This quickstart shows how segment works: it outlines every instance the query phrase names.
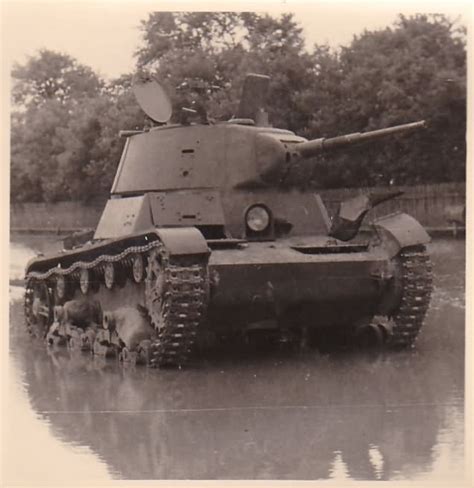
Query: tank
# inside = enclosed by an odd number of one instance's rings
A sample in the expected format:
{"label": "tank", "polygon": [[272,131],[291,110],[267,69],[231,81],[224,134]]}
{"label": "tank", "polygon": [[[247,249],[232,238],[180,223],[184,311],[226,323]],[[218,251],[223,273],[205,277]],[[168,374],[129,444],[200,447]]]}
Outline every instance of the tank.
{"label": "tank", "polygon": [[301,181],[308,167],[317,179],[319,161],[315,156],[396,135],[423,128],[423,121],[377,130],[309,141],[288,130],[270,127],[264,104],[269,78],[262,75],[247,75],[237,116],[226,122],[210,122],[202,105],[181,109],[177,123],[169,123],[172,107],[162,87],[151,79],[136,79],[133,89],[140,106],[157,125],[144,131],[122,131],[126,141],[108,200],[95,232],[66,239],[67,248],[55,254],[37,256],[26,267],[25,317],[29,332],[53,347],[65,345],[73,350],[87,350],[98,356],[114,355],[125,361],[142,362],[152,366],[180,366],[186,364],[196,348],[228,338],[247,337],[261,331],[282,341],[293,340],[302,345],[323,339],[328,334],[338,334],[355,344],[400,348],[413,347],[429,305],[432,287],[430,260],[425,247],[431,238],[415,218],[400,212],[380,217],[361,227],[367,212],[382,202],[400,195],[396,192],[362,194],[343,202],[331,217],[321,197]]}

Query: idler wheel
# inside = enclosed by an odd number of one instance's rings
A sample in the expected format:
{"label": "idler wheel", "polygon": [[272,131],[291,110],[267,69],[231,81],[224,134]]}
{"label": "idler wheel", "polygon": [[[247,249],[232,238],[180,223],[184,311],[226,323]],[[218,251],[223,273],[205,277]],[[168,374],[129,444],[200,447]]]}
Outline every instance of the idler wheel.
{"label": "idler wheel", "polygon": [[139,283],[143,281],[145,276],[145,265],[143,256],[140,254],[135,254],[132,259],[132,273],[133,279],[135,283]]}

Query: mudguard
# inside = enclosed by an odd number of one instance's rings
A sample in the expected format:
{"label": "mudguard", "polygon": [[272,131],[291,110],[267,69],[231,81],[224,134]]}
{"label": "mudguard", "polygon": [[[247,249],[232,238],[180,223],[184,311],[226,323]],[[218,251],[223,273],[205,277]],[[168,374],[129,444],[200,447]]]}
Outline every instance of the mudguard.
{"label": "mudguard", "polygon": [[395,213],[390,215],[379,218],[374,221],[374,226],[379,234],[384,240],[388,248],[391,257],[397,254],[402,249],[411,246],[425,244],[432,240],[421,224],[415,219],[409,215],[404,213]]}
{"label": "mudguard", "polygon": [[176,227],[174,228],[158,228],[154,230],[163,244],[164,244],[170,255],[184,255],[211,254],[206,241],[201,232],[196,227]]}
{"label": "mudguard", "polygon": [[129,246],[144,246],[157,237],[165,246],[170,256],[194,255],[210,255],[210,250],[202,233],[195,227],[172,227],[157,228],[151,227],[149,229],[122,237],[89,243],[74,249],[57,253],[46,257],[38,256],[30,260],[27,264],[25,272],[27,274],[33,271],[41,272],[48,268],[53,268],[57,266],[64,268],[71,266],[76,261],[91,261],[103,254],[113,255],[123,251]]}

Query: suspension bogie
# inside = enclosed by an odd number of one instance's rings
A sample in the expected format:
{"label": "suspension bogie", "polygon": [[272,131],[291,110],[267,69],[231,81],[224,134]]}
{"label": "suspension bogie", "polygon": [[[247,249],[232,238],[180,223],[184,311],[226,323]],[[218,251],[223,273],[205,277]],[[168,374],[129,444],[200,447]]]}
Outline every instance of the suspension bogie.
{"label": "suspension bogie", "polygon": [[[35,331],[35,335],[45,340],[49,347],[67,345],[71,351],[88,351],[94,355],[108,357],[113,356],[125,362],[144,363],[156,366],[167,364],[185,364],[196,335],[195,330],[203,313],[196,314],[196,310],[203,306],[206,297],[205,268],[207,256],[198,257],[199,263],[189,266],[180,266],[181,257],[172,257],[161,241],[155,239],[142,245],[125,248],[118,254],[102,254],[89,261],[77,261],[66,267],[60,263],[46,271],[32,271],[27,275],[28,283],[25,296],[25,312],[28,328]],[[187,288],[191,282],[192,294]]]}
{"label": "suspension bogie", "polygon": [[[28,273],[25,300],[25,312],[28,328],[33,335],[45,340],[50,347],[67,345],[71,351],[87,351],[99,357],[114,357],[126,363],[142,363],[158,367],[167,365],[180,366],[188,362],[202,331],[220,337],[221,331],[247,330],[243,320],[251,327],[272,319],[284,331],[289,317],[295,322],[301,320],[301,327],[333,327],[340,324],[354,334],[354,341],[361,344],[372,342],[398,347],[409,347],[413,345],[421,328],[430,301],[432,282],[430,260],[423,245],[408,246],[392,257],[370,249],[354,252],[321,255],[300,253],[290,247],[265,247],[265,254],[261,254],[264,244],[254,243],[242,249],[213,251],[213,259],[209,261],[209,253],[198,243],[198,251],[174,237],[166,236],[179,252],[171,252],[164,239],[155,239],[126,247],[122,245],[117,253],[112,253],[110,246],[104,246],[102,255],[96,252],[91,260],[86,253],[70,264],[58,263],[46,270],[33,269]],[[335,306],[337,297],[343,296],[347,307]],[[241,262],[229,266],[229,253]],[[227,321],[215,326],[215,317],[226,317]],[[269,265],[255,265],[257,252],[261,262],[269,261]],[[285,284],[289,275],[295,285],[290,289]],[[305,291],[306,303],[297,301]],[[272,262],[273,256],[279,257],[282,263]],[[225,316],[226,309],[235,311]],[[349,262],[352,274],[348,274]]]}

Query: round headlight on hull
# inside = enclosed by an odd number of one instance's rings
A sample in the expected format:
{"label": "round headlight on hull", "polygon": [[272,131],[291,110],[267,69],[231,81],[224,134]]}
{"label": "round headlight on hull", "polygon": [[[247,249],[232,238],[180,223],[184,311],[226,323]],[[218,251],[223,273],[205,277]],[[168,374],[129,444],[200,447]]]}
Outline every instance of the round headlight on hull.
{"label": "round headlight on hull", "polygon": [[273,231],[272,226],[273,228],[272,214],[268,207],[262,204],[255,204],[250,206],[245,213],[245,221],[247,237],[260,238],[266,238],[270,237]]}

